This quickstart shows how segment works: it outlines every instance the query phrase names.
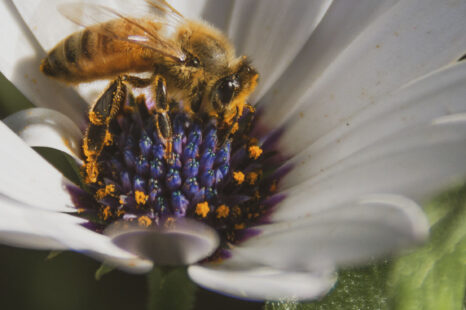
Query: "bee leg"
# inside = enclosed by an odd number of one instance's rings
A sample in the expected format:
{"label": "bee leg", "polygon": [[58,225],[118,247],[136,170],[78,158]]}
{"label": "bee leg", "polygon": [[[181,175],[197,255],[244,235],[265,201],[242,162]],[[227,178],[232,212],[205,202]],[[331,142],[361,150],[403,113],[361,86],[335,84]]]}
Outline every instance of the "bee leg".
{"label": "bee leg", "polygon": [[239,124],[238,121],[241,116],[238,106],[236,109],[236,113],[231,124],[223,133],[219,138],[219,144],[220,144],[222,148],[227,142],[230,138],[238,129]]}
{"label": "bee leg", "polygon": [[105,145],[109,144],[111,141],[111,135],[109,131],[109,125],[111,120],[114,119],[125,100],[127,95],[127,89],[121,78],[118,78],[113,81],[92,107],[89,113],[90,124],[85,133],[83,141],[83,151],[86,158],[86,164],[87,182],[92,183],[96,182],[99,173],[98,169],[97,160]]}
{"label": "bee leg", "polygon": [[155,112],[155,122],[158,136],[161,140],[166,146],[166,156],[168,159],[172,159],[172,130],[170,118],[168,113],[169,109],[169,106],[167,98],[166,82],[164,78],[160,75],[156,75],[153,80],[153,87],[152,89],[155,100],[155,103],[151,112]]}
{"label": "bee leg", "polygon": [[135,76],[127,75],[123,75],[122,78],[123,81],[127,83],[136,88],[143,88],[149,86],[153,82],[154,78],[140,78]]}
{"label": "bee leg", "polygon": [[170,119],[168,114],[169,106],[167,98],[166,81],[161,75],[156,74],[150,78],[141,78],[129,75],[123,75],[122,80],[134,87],[139,88],[143,88],[152,85],[152,92],[155,103],[150,110],[154,115],[157,133],[159,138],[166,146],[167,159],[172,153],[172,131]]}
{"label": "bee leg", "polygon": [[[231,136],[237,132],[239,128],[239,119],[243,116],[244,112],[240,113],[240,110],[237,106],[236,113],[231,124],[223,135],[223,136],[220,137],[219,141],[222,146],[229,140]],[[248,114],[245,116],[248,117],[247,122],[247,124],[243,131],[243,132],[247,132],[252,128],[250,128],[255,115],[255,108],[249,104],[246,103],[244,106],[248,111]]]}
{"label": "bee leg", "polygon": [[246,121],[245,132],[250,132],[255,116],[256,109],[252,106],[251,105],[246,103],[244,107],[247,109],[248,109],[248,113],[246,116]]}

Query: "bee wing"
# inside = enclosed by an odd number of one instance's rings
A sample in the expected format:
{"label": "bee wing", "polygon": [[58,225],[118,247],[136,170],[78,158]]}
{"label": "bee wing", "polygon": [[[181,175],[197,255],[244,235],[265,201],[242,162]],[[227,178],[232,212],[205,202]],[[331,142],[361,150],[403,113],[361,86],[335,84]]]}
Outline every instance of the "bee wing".
{"label": "bee wing", "polygon": [[[59,12],[73,22],[81,26],[90,27],[100,24],[99,27],[93,27],[93,31],[97,31],[103,35],[108,36],[114,39],[128,41],[157,51],[181,62],[185,60],[186,56],[181,47],[177,44],[173,38],[173,34],[179,26],[185,22],[184,17],[167,3],[162,0],[141,0],[134,2],[130,5],[124,0],[118,1],[120,10],[119,11],[102,5],[87,3],[67,3],[58,6]],[[107,22],[117,19],[124,20],[128,27],[112,27],[112,24]]]}

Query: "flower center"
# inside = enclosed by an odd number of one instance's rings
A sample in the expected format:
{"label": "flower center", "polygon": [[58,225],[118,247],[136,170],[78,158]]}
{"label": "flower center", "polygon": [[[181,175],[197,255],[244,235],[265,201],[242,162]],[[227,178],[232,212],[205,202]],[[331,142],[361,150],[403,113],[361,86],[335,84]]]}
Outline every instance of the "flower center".
{"label": "flower center", "polygon": [[[191,218],[213,227],[218,233],[223,245],[240,241],[246,237],[247,228],[264,221],[272,206],[278,202],[280,198],[274,195],[279,177],[276,160],[277,152],[269,147],[262,148],[258,139],[251,136],[254,120],[254,112],[245,110],[238,122],[237,130],[226,139],[221,139],[227,130],[219,128],[215,119],[203,119],[189,116],[179,108],[172,108],[169,114],[173,133],[171,153],[167,153],[167,145],[158,136],[153,116],[147,109],[144,97],[133,98],[129,98],[109,127],[107,143],[95,161],[99,172],[95,182],[86,181],[86,194],[74,195],[81,216],[86,217],[94,230],[101,232],[109,225],[117,221],[133,222],[146,227],[160,226],[179,218]],[[90,180],[85,168],[83,169],[84,179]]]}

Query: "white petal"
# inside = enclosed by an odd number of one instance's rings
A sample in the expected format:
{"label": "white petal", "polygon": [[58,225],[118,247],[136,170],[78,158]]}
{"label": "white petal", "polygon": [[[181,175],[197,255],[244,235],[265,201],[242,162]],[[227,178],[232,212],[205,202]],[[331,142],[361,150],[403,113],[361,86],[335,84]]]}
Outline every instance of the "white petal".
{"label": "white petal", "polygon": [[[10,199],[0,194],[0,243],[20,247],[35,249],[66,249],[66,247],[55,238],[40,230],[41,222],[47,217],[56,218],[57,214],[27,207],[16,201]],[[76,224],[83,221],[74,217],[63,215],[60,221],[65,221],[69,224]]]}
{"label": "white petal", "polygon": [[[46,51],[51,50],[56,44],[69,35],[74,32],[81,30],[82,28],[69,20],[57,10],[58,5],[75,2],[71,0],[40,0],[32,1],[12,0],[22,18],[29,28],[41,46]],[[110,6],[111,1],[100,0],[99,4]],[[93,2],[91,1],[80,1],[83,2]]]}
{"label": "white petal", "polygon": [[333,0],[304,1],[296,0],[287,1],[275,0],[261,0],[259,1],[237,1],[234,6],[228,33],[239,53],[251,57],[255,66],[261,74],[260,83],[252,101],[257,101],[270,87],[296,56],[318,24]]}
{"label": "white petal", "polygon": [[272,216],[276,220],[297,218],[306,214],[328,209],[345,203],[365,194],[377,192],[385,192],[398,193],[414,199],[420,201],[448,186],[461,181],[466,174],[466,166],[464,160],[466,153],[466,114],[448,116],[448,122],[443,119],[434,121],[429,125],[424,125],[398,133],[354,154],[348,158],[319,173],[307,181],[281,192],[287,197],[278,207]]}
{"label": "white petal", "polygon": [[[216,27],[225,33],[227,33],[234,4],[236,0],[204,0],[205,4],[203,7],[202,15],[198,16],[194,16],[192,15],[194,19],[199,19],[200,17]],[[192,3],[190,1],[186,3]]]}
{"label": "white petal", "polygon": [[141,258],[115,245],[109,237],[96,233],[86,228],[74,225],[76,226],[64,227],[60,232],[60,240],[68,249],[80,252],[105,262],[105,263],[116,267],[122,270],[133,273],[144,273],[149,271],[152,269],[153,265],[152,261]]}
{"label": "white petal", "polygon": [[[63,113],[71,118],[80,126],[84,118],[87,105],[72,89],[63,87],[56,82],[44,76],[39,70],[40,59],[45,56],[45,53],[28,28],[21,19],[21,17],[10,0],[0,1],[0,15],[2,19],[2,27],[0,27],[0,36],[4,42],[8,42],[8,48],[5,48],[0,51],[0,70],[30,101],[39,106],[53,108]],[[33,3],[24,1],[24,4],[33,6]],[[47,14],[44,18],[48,18]]]}
{"label": "white petal", "polygon": [[192,280],[201,286],[233,297],[259,301],[266,300],[279,300],[288,299],[305,300],[316,299],[326,294],[333,286],[336,280],[335,276],[331,273],[315,272],[295,272],[285,271],[263,266],[255,266],[249,262],[249,265],[245,265],[238,268],[230,268],[225,264],[215,265],[213,264],[204,266],[200,265],[196,265],[188,267],[188,273]]}
{"label": "white petal", "polygon": [[458,63],[418,81],[394,93],[379,104],[374,105],[350,118],[347,123],[339,126],[310,145],[299,154],[285,164],[296,167],[290,173],[285,176],[280,185],[282,189],[290,187],[303,182],[360,150],[376,142],[397,132],[418,126],[423,123],[428,123],[436,117],[453,113],[466,112],[466,105],[463,100],[466,96],[466,63]]}
{"label": "white petal", "polygon": [[357,37],[361,33],[400,0],[381,0],[377,1],[367,0],[345,0],[343,1],[334,1],[328,10],[318,27],[306,43],[303,48],[277,82],[272,87],[259,103],[268,107],[263,111],[266,122],[280,122],[295,108],[299,100],[326,69]]}
{"label": "white petal", "polygon": [[192,0],[188,1],[182,0],[168,0],[169,3],[186,18],[191,19],[200,19],[202,16],[207,4],[208,0]]}
{"label": "white petal", "polygon": [[[302,104],[297,110],[291,109],[293,116],[287,120],[288,127],[282,139],[288,150],[294,154],[340,124],[345,123],[349,117],[359,112],[371,104],[377,104],[381,98],[389,93],[420,77],[457,60],[466,51],[466,37],[464,31],[466,24],[466,2],[462,1],[451,3],[447,0],[403,1],[394,6],[363,31],[324,71],[318,72],[319,77],[309,88],[307,94],[297,101]],[[287,114],[270,106],[276,118],[264,117],[264,122],[279,125],[283,115]]]}
{"label": "white petal", "polygon": [[30,148],[2,122],[0,122],[0,135],[2,142],[2,150],[0,153],[0,194],[1,194],[26,204],[40,208],[51,210],[64,211],[73,211],[74,209],[70,196],[65,187],[73,183],[71,183],[59,173],[56,169]]}
{"label": "white petal", "polygon": [[138,225],[132,226],[128,226],[127,222],[115,223],[106,229],[105,234],[112,238],[113,243],[130,252],[149,259],[158,265],[187,265],[195,263],[211,255],[218,247],[220,240],[215,230],[209,226],[197,221],[185,219],[181,219],[173,223],[168,227],[146,229]]}
{"label": "white petal", "polygon": [[30,146],[48,147],[56,149],[66,153],[73,157],[80,163],[82,133],[72,120],[61,113],[53,110],[42,108],[35,108],[20,111],[7,117],[3,121],[6,125],[18,135]]}
{"label": "white petal", "polygon": [[[69,223],[69,221],[64,221],[65,217],[70,218],[71,216],[64,214],[55,214],[54,217],[47,216],[35,224],[35,228],[40,232],[58,240],[66,249],[76,251],[90,256],[122,270],[133,273],[145,273],[152,269],[153,265],[151,261],[140,258],[136,255],[129,252],[113,244],[111,239],[108,237],[90,230],[79,225]],[[82,222],[78,217],[77,221]]]}
{"label": "white petal", "polygon": [[255,228],[262,233],[241,244],[232,250],[233,255],[238,255],[244,259],[249,259],[258,263],[267,264],[273,267],[288,270],[318,270],[322,268],[330,268],[336,265],[352,265],[360,263],[365,263],[375,258],[392,253],[407,246],[424,241],[428,233],[429,225],[420,207],[412,201],[401,196],[389,195],[370,195],[351,203],[344,204],[339,208],[317,214],[310,214],[298,220],[260,226]]}
{"label": "white petal", "polygon": [[23,204],[0,195],[0,242],[9,245],[34,249],[51,249],[72,250],[84,253],[126,271],[135,273],[148,272],[152,267],[152,262],[138,258],[138,257],[114,245],[110,238],[94,232],[79,225],[87,221],[70,215],[36,209],[25,206]]}

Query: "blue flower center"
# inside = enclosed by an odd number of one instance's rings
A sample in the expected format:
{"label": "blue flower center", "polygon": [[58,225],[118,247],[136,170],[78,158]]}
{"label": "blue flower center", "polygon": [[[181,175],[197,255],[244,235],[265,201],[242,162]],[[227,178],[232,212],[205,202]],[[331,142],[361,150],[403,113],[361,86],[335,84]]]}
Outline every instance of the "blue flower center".
{"label": "blue flower center", "polygon": [[[167,144],[158,137],[153,115],[147,111],[143,97],[134,100],[131,95],[127,103],[111,123],[109,129],[110,139],[97,158],[97,164],[99,172],[96,182],[86,184],[86,190],[74,195],[80,215],[89,219],[89,226],[100,232],[115,221],[124,221],[133,222],[146,227],[157,226],[178,218],[189,217],[202,222],[216,229],[223,242],[235,243],[242,240],[252,231],[247,229],[267,220],[267,215],[281,197],[275,194],[278,181],[283,174],[278,171],[277,153],[273,147],[263,147],[258,139],[251,135],[254,124],[254,111],[245,111],[239,120],[237,130],[227,139],[221,139],[225,134],[225,129],[219,129],[215,119],[192,117],[176,108],[170,114],[173,135],[171,153],[167,153]],[[86,173],[84,168],[83,176],[86,180]]]}

